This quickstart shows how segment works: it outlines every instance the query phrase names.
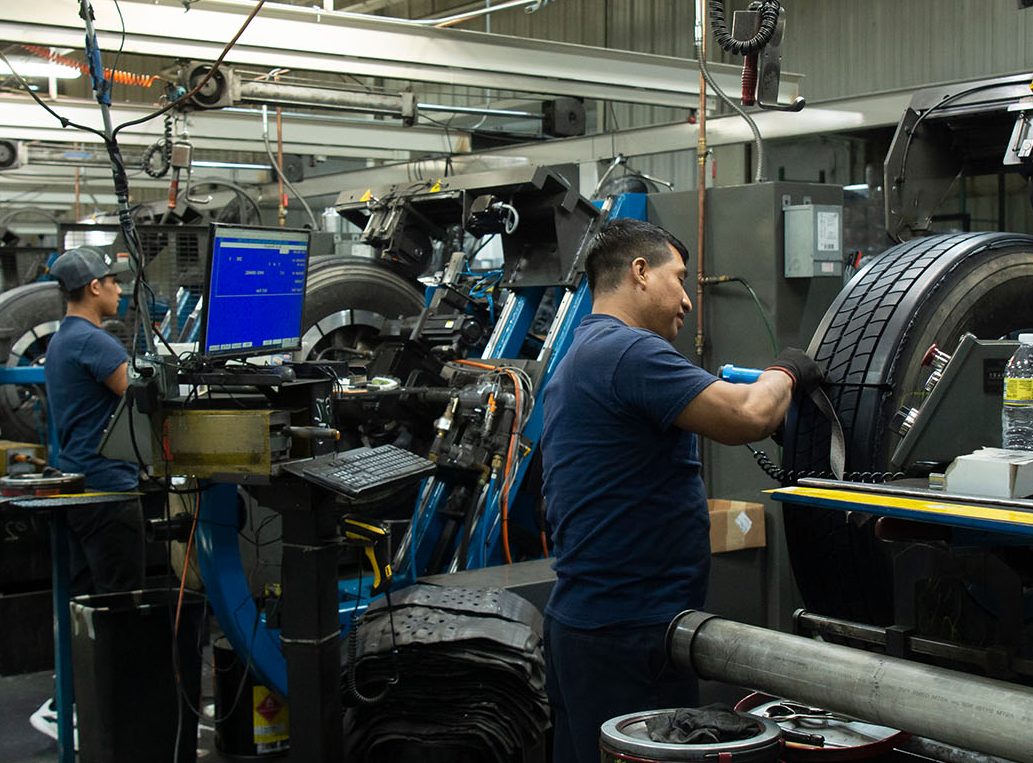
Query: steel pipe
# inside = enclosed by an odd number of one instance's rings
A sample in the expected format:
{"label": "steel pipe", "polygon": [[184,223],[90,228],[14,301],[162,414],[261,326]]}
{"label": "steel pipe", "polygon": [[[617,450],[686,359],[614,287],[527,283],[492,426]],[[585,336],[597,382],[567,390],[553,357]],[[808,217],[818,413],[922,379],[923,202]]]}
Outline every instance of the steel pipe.
{"label": "steel pipe", "polygon": [[1033,747],[1027,734],[1033,726],[1033,690],[1025,687],[737,623],[696,611],[686,611],[674,619],[668,632],[668,658],[678,669],[694,671],[699,677],[744,686],[980,752],[1024,763],[1033,763]]}
{"label": "steel pipe", "polygon": [[406,110],[405,97],[401,94],[387,94],[369,93],[304,86],[261,80],[247,80],[239,82],[239,92],[240,100],[252,103],[315,106],[344,111],[355,111],[365,113],[390,115],[395,117],[412,116],[413,103],[410,96],[409,108]]}

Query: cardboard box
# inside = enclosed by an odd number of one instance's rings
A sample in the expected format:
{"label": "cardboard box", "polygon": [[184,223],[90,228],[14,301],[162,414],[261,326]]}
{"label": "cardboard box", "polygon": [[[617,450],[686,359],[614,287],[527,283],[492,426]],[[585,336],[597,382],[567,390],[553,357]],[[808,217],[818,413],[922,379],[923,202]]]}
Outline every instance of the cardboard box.
{"label": "cardboard box", "polygon": [[708,504],[710,516],[710,540],[712,553],[720,553],[742,549],[763,547],[766,545],[764,508],[762,504],[737,500],[709,499]]}
{"label": "cardboard box", "polygon": [[995,448],[982,448],[970,454],[957,457],[945,471],[945,488],[948,493],[1004,498],[1020,498],[1033,495],[1033,452]]}

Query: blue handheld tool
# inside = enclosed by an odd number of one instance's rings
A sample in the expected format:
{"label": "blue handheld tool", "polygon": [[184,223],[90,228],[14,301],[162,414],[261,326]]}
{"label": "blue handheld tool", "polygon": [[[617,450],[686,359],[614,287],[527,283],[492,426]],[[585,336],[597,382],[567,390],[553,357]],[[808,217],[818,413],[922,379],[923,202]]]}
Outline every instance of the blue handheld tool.
{"label": "blue handheld tool", "polygon": [[725,364],[719,368],[718,377],[725,381],[733,383],[751,383],[756,381],[763,372],[761,369],[757,369],[738,367],[731,364]]}

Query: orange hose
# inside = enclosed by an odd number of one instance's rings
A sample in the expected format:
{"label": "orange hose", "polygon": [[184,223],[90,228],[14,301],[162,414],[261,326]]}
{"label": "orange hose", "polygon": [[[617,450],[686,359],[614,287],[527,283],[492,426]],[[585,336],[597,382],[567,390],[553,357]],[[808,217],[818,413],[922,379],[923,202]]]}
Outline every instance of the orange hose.
{"label": "orange hose", "polygon": [[[56,53],[45,47],[27,44],[21,46],[29,52],[39,57],[64,66],[77,69],[84,74],[89,74],[89,66],[72,58]],[[153,75],[143,75],[125,71],[106,68],[104,76],[118,84],[142,87],[151,87],[160,77]]]}
{"label": "orange hose", "polygon": [[512,557],[509,542],[508,522],[509,508],[509,493],[515,473],[513,469],[519,437],[518,422],[521,409],[521,395],[519,381],[513,371],[505,370],[514,386],[515,406],[516,411],[513,418],[505,467],[501,507],[501,513],[503,552],[504,559],[507,564],[512,564]]}
{"label": "orange hose", "polygon": [[454,362],[461,365],[465,365],[481,369],[495,371],[499,370],[499,367],[493,365],[465,359],[460,359]]}
{"label": "orange hose", "polygon": [[521,409],[521,395],[519,381],[516,375],[513,371],[488,364],[470,360],[462,359],[455,361],[459,364],[490,371],[502,371],[507,374],[514,386],[515,404],[516,411],[511,428],[509,443],[507,447],[503,481],[501,492],[500,510],[501,516],[503,556],[504,560],[508,565],[513,563],[509,540],[508,524],[509,514],[509,491],[512,481],[512,468],[514,461],[519,434],[518,425],[519,416]]}

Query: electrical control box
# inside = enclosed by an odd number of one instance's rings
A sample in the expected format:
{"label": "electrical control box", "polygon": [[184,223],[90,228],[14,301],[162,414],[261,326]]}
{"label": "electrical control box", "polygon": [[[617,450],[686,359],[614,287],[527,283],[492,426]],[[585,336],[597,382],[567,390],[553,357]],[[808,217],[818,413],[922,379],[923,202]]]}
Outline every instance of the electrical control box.
{"label": "electrical control box", "polygon": [[786,278],[841,277],[843,265],[843,210],[841,205],[805,204],[791,205],[784,207],[784,274]]}

